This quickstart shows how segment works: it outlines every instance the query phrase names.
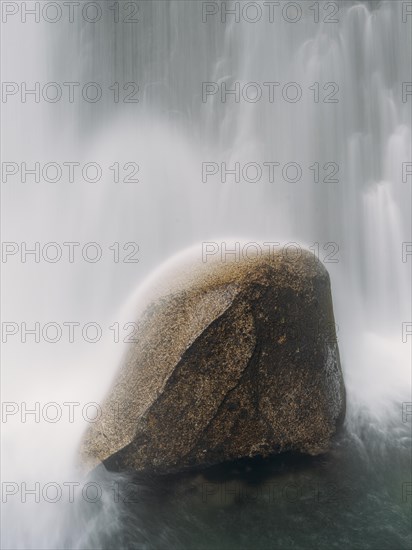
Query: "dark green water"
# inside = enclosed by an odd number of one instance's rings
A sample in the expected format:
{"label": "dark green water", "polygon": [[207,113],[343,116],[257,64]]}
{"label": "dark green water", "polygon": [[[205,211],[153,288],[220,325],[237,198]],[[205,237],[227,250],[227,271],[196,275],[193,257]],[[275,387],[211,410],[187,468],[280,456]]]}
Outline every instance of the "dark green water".
{"label": "dark green water", "polygon": [[411,428],[409,423],[382,426],[364,417],[358,420],[356,435],[345,430],[335,442],[330,454],[314,458],[287,454],[267,459],[247,460],[218,466],[201,473],[192,473],[176,477],[156,479],[137,479],[127,475],[117,476],[104,472],[94,478],[105,487],[107,499],[96,504],[82,503],[77,522],[97,521],[96,527],[82,543],[83,547],[108,549],[117,548],[151,550],[176,549],[189,550],[294,549],[298,550],[349,549],[399,550],[411,548],[412,538]]}

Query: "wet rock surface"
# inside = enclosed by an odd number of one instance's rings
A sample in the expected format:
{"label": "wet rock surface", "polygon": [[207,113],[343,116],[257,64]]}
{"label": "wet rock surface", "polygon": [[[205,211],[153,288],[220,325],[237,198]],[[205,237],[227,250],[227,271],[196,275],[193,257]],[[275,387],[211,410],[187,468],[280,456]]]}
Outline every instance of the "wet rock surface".
{"label": "wet rock surface", "polygon": [[345,393],[336,338],[329,276],[323,265],[309,252],[301,251],[294,254],[269,254],[239,262],[187,263],[167,272],[153,288],[146,307],[139,318],[139,340],[132,347],[105,400],[102,417],[85,433],[81,448],[82,461],[91,467],[102,462],[109,469],[168,474],[192,468],[200,468],[246,457],[263,456],[289,451],[316,455],[326,452],[345,412]]}

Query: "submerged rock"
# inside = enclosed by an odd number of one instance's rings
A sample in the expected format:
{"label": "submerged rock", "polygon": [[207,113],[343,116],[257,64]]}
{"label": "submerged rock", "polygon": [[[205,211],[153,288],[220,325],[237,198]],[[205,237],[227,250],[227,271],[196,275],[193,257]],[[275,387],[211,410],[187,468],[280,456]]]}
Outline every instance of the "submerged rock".
{"label": "submerged rock", "polygon": [[90,467],[103,462],[108,469],[161,473],[171,473],[194,467],[199,468],[239,458],[293,451],[314,455],[326,452],[345,412],[345,394],[335,330],[329,276],[323,265],[310,252],[269,253],[237,262],[189,262],[163,274],[162,280],[154,286],[147,306],[139,318],[139,340],[132,347],[113,384],[105,401],[101,418],[86,432],[81,445],[82,460]]}

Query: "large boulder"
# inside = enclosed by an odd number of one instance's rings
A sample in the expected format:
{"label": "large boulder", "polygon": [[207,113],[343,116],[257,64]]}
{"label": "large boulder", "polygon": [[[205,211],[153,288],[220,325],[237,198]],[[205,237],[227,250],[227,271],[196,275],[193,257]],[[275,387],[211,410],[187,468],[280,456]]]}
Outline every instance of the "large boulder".
{"label": "large boulder", "polygon": [[194,467],[198,468],[235,459],[291,451],[314,455],[327,452],[332,437],[343,419],[345,410],[345,393],[336,338],[329,277],[323,265],[309,252],[288,249],[288,253],[267,253],[241,260],[205,262],[192,260],[167,271],[154,283],[145,308],[139,317],[139,336],[122,365],[106,398],[100,420],[92,425],[84,436],[81,447],[82,460],[90,467],[102,462],[111,470],[130,470],[153,473],[171,473]]}

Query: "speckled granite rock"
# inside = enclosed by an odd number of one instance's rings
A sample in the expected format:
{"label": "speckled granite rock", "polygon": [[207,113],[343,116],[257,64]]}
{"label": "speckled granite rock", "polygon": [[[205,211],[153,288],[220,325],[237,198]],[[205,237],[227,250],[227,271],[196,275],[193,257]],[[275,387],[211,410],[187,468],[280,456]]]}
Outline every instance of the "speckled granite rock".
{"label": "speckled granite rock", "polygon": [[311,253],[303,251],[294,255],[274,253],[238,262],[191,262],[170,270],[154,285],[148,305],[140,317],[139,341],[133,345],[110,390],[103,407],[103,415],[85,434],[81,447],[82,462],[91,467],[102,461],[108,469],[171,473],[194,467],[202,467],[230,460],[287,451],[295,451],[315,455],[325,452],[345,413],[345,393],[336,340],[329,276],[325,268]]}

